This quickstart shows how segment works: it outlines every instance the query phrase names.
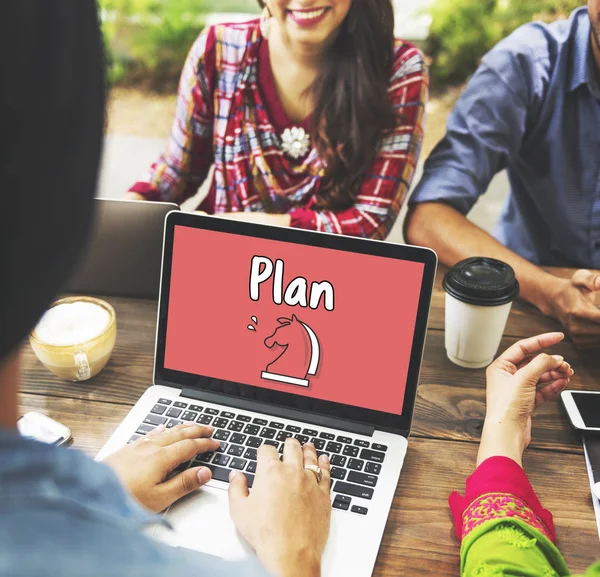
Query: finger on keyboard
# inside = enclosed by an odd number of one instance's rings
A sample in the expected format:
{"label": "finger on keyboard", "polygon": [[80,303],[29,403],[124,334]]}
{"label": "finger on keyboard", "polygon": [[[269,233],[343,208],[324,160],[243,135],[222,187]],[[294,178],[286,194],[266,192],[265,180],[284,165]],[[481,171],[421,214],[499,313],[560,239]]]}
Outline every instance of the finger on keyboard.
{"label": "finger on keyboard", "polygon": [[165,425],[163,424],[159,424],[161,425],[156,426],[153,430],[148,433],[147,434],[148,437],[153,437],[165,431],[166,429]]}
{"label": "finger on keyboard", "polygon": [[308,443],[302,447],[304,460],[303,465],[306,466],[308,465],[317,466],[318,462],[316,450],[314,444]]}
{"label": "finger on keyboard", "polygon": [[212,451],[216,451],[219,446],[218,442],[208,438],[195,439],[190,438],[183,439],[164,448],[167,469],[174,468],[185,461],[194,458],[197,454]]}
{"label": "finger on keyboard", "polygon": [[330,490],[330,459],[325,453],[318,458],[318,465],[322,472],[322,479],[320,484],[321,488],[329,494]]}
{"label": "finger on keyboard", "polygon": [[174,443],[187,439],[209,438],[214,432],[214,427],[211,426],[199,425],[192,423],[182,423],[166,431],[162,434],[156,436],[153,440],[161,446],[168,446]]}
{"label": "finger on keyboard", "polygon": [[260,471],[264,468],[268,468],[268,466],[272,466],[276,463],[279,464],[279,456],[276,448],[271,445],[262,444],[257,450],[257,473],[260,474]]}
{"label": "finger on keyboard", "polygon": [[293,466],[299,468],[303,468],[303,451],[301,446],[297,439],[290,437],[285,440],[283,452],[283,459],[285,464]]}

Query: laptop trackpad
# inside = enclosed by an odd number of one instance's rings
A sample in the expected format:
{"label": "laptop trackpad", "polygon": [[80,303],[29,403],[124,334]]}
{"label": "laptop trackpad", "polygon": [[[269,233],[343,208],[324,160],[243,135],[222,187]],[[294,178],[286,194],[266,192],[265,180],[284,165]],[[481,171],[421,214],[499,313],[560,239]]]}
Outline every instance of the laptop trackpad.
{"label": "laptop trackpad", "polygon": [[153,535],[170,544],[195,550],[230,560],[239,560],[254,553],[252,549],[239,534],[229,516],[228,494],[226,490],[210,487],[206,487],[182,499],[170,508],[166,515],[166,519],[170,522],[175,531],[159,530]]}

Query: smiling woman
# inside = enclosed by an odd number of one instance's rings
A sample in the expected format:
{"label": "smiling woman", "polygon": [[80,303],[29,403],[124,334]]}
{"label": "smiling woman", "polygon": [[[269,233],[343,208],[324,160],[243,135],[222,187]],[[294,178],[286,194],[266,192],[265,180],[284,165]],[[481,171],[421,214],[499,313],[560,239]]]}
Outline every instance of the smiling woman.
{"label": "smiling woman", "polygon": [[315,25],[321,21],[326,15],[329,9],[330,8],[321,8],[316,10],[309,9],[305,10],[290,10],[289,14],[293,21],[301,27],[306,27]]}
{"label": "smiling woman", "polygon": [[259,0],[259,4],[263,9],[263,21],[272,17],[279,24],[281,36],[285,38],[286,42],[300,45],[304,43],[313,50],[321,52],[323,47],[335,40],[335,35],[345,19],[349,14],[352,4],[352,0],[318,0],[310,3],[285,0]]}
{"label": "smiling woman", "polygon": [[424,105],[427,95],[427,74],[422,55],[413,45],[393,38],[394,18],[391,0],[258,0],[263,12],[260,20],[211,27],[201,35],[192,48],[180,81],[177,114],[167,149],[143,180],[133,185],[129,197],[182,202],[194,195],[214,164],[209,192],[198,208],[206,212],[235,218],[380,239],[385,238],[394,222],[410,186],[421,143]]}

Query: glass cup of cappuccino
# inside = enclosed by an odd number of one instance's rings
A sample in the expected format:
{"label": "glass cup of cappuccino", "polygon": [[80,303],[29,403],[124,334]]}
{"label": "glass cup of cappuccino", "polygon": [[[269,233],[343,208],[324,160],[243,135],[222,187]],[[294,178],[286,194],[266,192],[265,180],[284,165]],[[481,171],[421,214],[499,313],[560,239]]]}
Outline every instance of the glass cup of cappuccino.
{"label": "glass cup of cappuccino", "polygon": [[44,315],[30,336],[30,344],[36,355],[45,367],[58,377],[72,381],[85,381],[97,375],[106,365],[113,351],[116,339],[116,315],[112,306],[103,300],[90,297],[68,297],[55,302]]}

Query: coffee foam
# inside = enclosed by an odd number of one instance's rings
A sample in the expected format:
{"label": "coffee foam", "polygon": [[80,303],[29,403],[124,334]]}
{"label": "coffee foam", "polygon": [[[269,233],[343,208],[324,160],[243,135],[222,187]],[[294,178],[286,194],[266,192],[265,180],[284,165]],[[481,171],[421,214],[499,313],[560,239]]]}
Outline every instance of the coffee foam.
{"label": "coffee foam", "polygon": [[98,305],[82,301],[69,303],[63,303],[49,309],[44,315],[35,329],[35,338],[49,345],[64,346],[79,344],[89,341],[103,334],[109,325],[111,317],[107,310]]}

